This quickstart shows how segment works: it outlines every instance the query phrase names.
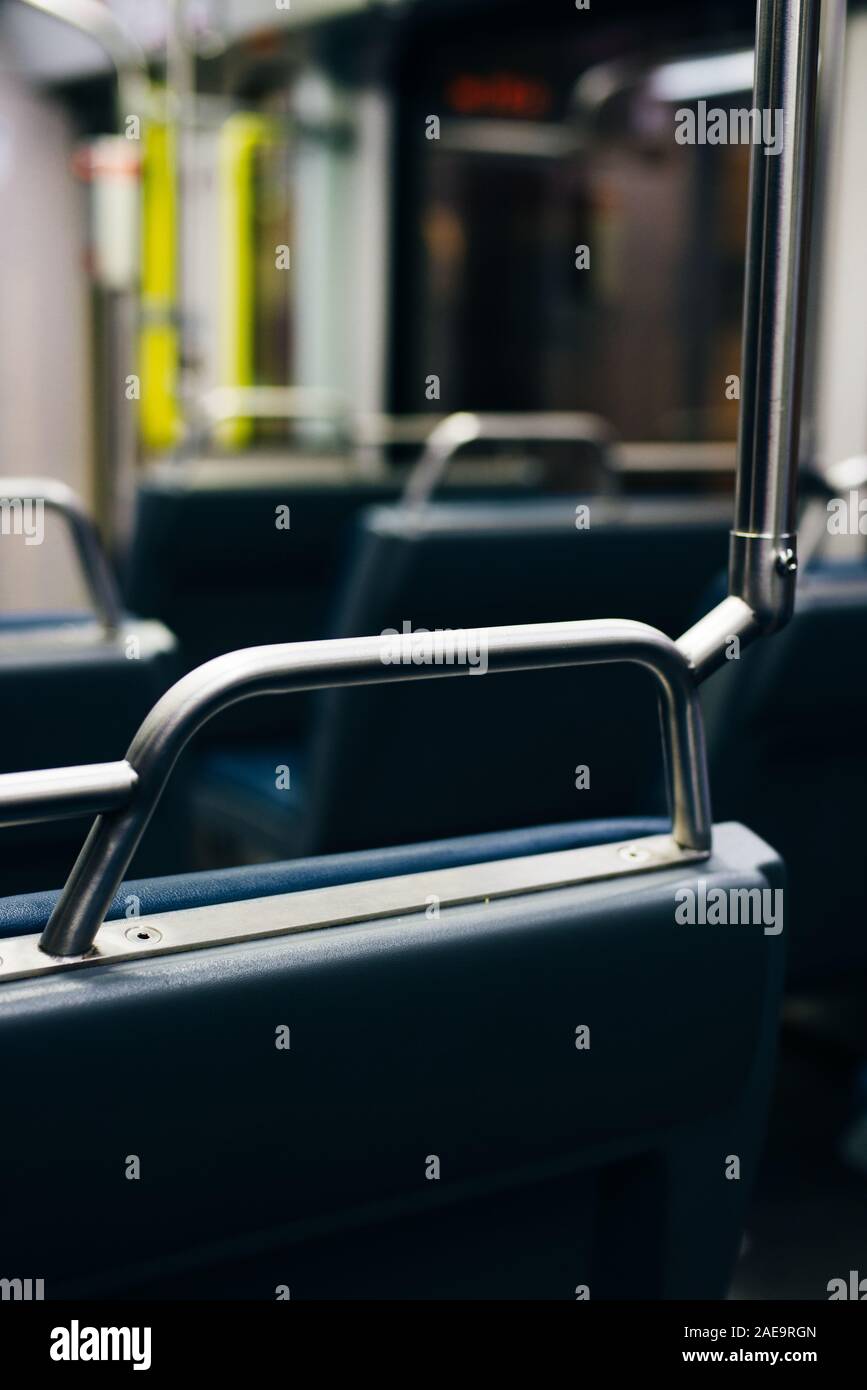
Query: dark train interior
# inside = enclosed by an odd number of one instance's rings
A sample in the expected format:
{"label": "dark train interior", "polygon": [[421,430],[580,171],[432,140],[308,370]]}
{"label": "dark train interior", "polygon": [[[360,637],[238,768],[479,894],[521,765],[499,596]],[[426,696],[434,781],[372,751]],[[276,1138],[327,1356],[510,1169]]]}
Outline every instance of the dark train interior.
{"label": "dark train interior", "polygon": [[[6,1097],[0,1151],[0,1319],[7,1302],[239,1303],[278,1300],[707,1302],[731,1322],[761,1323],[763,1307],[867,1299],[867,756],[857,743],[867,700],[867,7],[834,0],[298,0],[0,0],[0,1044]],[[87,1125],[75,1118],[83,1084],[104,1097]],[[66,1202],[59,1220],[45,1195],[89,1192],[97,1200]]]}

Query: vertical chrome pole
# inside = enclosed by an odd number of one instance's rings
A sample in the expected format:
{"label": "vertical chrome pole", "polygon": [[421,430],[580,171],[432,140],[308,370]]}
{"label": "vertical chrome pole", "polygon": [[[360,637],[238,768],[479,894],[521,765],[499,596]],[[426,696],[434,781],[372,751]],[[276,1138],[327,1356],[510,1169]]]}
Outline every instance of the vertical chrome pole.
{"label": "vertical chrome pole", "polygon": [[797,566],[796,549],[797,481],[811,207],[821,0],[758,0],[754,107],[783,147],[754,144],[751,163],[742,370],[742,391],[735,518],[730,561],[730,595],[742,599],[752,610],[762,631],[772,631],[786,623],[793,609]]}
{"label": "vertical chrome pole", "polygon": [[723,663],[733,637],[743,644],[785,625],[793,611],[797,570],[796,518],[802,382],[807,313],[806,288],[813,200],[813,164],[816,135],[816,102],[821,0],[758,0],[753,109],[763,124],[763,142],[753,144],[750,174],[741,377],[741,401],[735,517],[730,546],[729,596],[678,640],[698,680],[706,678]]}

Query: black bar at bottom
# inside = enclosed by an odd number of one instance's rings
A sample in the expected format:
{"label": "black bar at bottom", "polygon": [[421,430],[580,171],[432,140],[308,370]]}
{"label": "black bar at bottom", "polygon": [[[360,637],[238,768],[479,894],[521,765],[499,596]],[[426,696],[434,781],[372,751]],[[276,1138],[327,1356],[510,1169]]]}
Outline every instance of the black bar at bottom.
{"label": "black bar at bottom", "polygon": [[420,1352],[428,1380],[438,1357],[449,1380],[469,1369],[471,1345],[484,1362],[507,1356],[511,1379],[517,1372],[513,1357],[525,1350],[535,1368],[533,1383],[545,1385],[571,1367],[570,1380],[584,1370],[595,1373],[640,1370],[645,1376],[666,1375],[673,1369],[718,1365],[811,1366],[824,1372],[860,1366],[867,1324],[864,1308],[852,1309],[851,1302],[867,1300],[867,1280],[851,1282],[858,1295],[827,1302],[640,1303],[576,1301],[567,1319],[550,1318],[541,1343],[532,1326],[503,1325],[493,1307],[476,1305],[473,1325],[463,1327],[457,1349],[450,1346],[443,1310],[431,1315],[430,1333],[405,1339],[408,1304],[398,1304],[400,1321],[380,1322],[382,1305],[364,1303],[365,1321],[343,1328],[348,1309],[340,1304],[310,1304],[286,1295],[271,1302],[0,1302],[0,1355],[5,1369],[15,1368],[17,1383],[27,1384],[29,1372],[58,1373],[61,1381],[77,1371],[92,1377],[108,1367],[115,1377],[138,1370],[156,1379],[190,1376],[190,1384],[200,1384],[212,1369],[225,1384],[232,1373],[244,1372],[249,1385],[269,1383],[272,1375],[315,1366],[315,1380],[327,1376],[336,1358],[347,1357],[355,1378],[391,1368],[393,1375],[414,1380]]}

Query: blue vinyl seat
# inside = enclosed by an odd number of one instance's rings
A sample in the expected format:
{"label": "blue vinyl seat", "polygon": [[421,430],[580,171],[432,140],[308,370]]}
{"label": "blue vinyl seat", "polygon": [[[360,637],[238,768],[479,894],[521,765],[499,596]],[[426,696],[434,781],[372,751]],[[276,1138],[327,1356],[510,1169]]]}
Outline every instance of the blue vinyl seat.
{"label": "blue vinyl seat", "polygon": [[[187,670],[224,652],[262,644],[320,639],[329,632],[336,595],[344,578],[353,525],[360,512],[369,507],[395,501],[402,489],[399,475],[366,477],[346,458],[298,456],[287,462],[247,459],[242,467],[228,459],[154,466],[139,484],[132,537],[124,570],[124,596],[131,610],[164,623],[176,636]],[[307,729],[310,703],[303,697],[275,702],[257,715],[257,734],[282,739]],[[224,713],[205,736],[215,746],[250,735],[247,712]],[[527,494],[529,483],[481,488],[486,493]],[[452,484],[459,496],[473,495],[479,485]]]}
{"label": "blue vinyl seat", "polygon": [[[0,614],[0,773],[119,759],[151,706],[178,675],[177,643],[164,625],[125,616],[119,628],[109,632],[89,614]],[[18,827],[4,831],[0,876],[0,892],[7,894],[27,889],[48,888],[65,878],[81,845],[88,821],[77,818],[45,825]],[[144,873],[171,872],[190,860],[184,833],[181,781],[171,788],[165,814],[144,839],[135,866]]]}
{"label": "blue vinyl seat", "polygon": [[[253,463],[246,473],[229,465],[165,466],[152,470],[139,485],[131,544],[124,572],[125,601],[136,611],[164,623],[177,637],[187,670],[221,653],[246,646],[321,638],[326,632],[335,589],[341,576],[347,535],[356,514],[362,507],[394,498],[398,484],[328,476],[327,462],[319,460],[321,476],[298,480],[259,473]],[[303,698],[280,702],[280,707],[256,712],[265,729],[283,736],[304,726],[306,705]],[[207,733],[208,742],[221,743],[227,734],[247,733],[247,714],[228,712]],[[279,508],[285,508],[286,525],[277,526]]]}
{"label": "blue vinyl seat", "polygon": [[[275,1298],[279,1289],[307,1298],[722,1298],[735,1265],[762,1141],[780,995],[783,940],[752,927],[683,927],[675,923],[675,895],[687,886],[780,888],[781,865],[750,831],[717,826],[711,859],[605,882],[590,882],[402,916],[137,960],[0,985],[0,1048],[28,1061],[5,1078],[0,1182],[17,1193],[4,1218],[4,1256],[10,1269],[39,1269],[48,1297]],[[151,926],[197,921],[208,912],[254,914],[263,897],[371,880],[631,838],[660,827],[621,821],[574,825],[123,886],[110,916],[124,915],[134,894]],[[6,938],[42,929],[53,894],[0,900],[0,929]],[[57,1135],[64,1135],[62,1190],[93,1198],[63,1203],[63,1220],[33,1220],[58,1180]],[[104,1103],[90,1104],[83,1124],[81,1077],[98,1074]],[[132,1156],[140,1164],[140,1182],[124,1181]],[[290,1029],[288,1050],[274,1047],[280,1029]]]}
{"label": "blue vinyl seat", "polygon": [[723,817],[743,817],[782,854],[791,879],[790,969],[793,982],[817,983],[820,978],[867,966],[867,940],[862,926],[867,892],[867,857],[865,853],[867,762],[859,738],[867,694],[867,566],[860,562],[825,559],[809,567],[799,585],[794,617],[782,633],[746,652],[742,661],[731,661],[702,688],[714,809]]}
{"label": "blue vinyl seat", "polygon": [[[600,669],[511,676],[491,689],[484,678],[327,692],[315,698],[306,744],[290,721],[283,730],[251,720],[245,737],[230,737],[199,755],[194,779],[196,803],[213,852],[225,860],[339,851],[585,817],[659,813],[665,810],[654,706],[644,671]],[[687,498],[663,501],[590,498],[591,529],[577,531],[575,499],[437,503],[414,512],[400,506],[371,507],[358,520],[349,571],[331,624],[331,636],[361,636],[410,626],[432,629],[608,617],[620,611],[676,636],[688,626],[695,592],[704,588],[726,558],[729,517],[725,504]],[[299,772],[290,794],[275,787],[275,769],[294,760]]]}

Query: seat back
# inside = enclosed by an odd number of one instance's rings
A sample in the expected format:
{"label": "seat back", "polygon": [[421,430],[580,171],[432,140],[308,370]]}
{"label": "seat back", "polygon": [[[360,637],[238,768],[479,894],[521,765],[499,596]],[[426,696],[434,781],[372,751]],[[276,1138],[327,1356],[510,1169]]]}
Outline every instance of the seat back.
{"label": "seat back", "polygon": [[[115,757],[128,743],[150,708],[178,674],[177,644],[163,624],[124,617],[118,629],[108,632],[88,615],[43,615],[0,617],[0,773],[22,771],[41,765],[89,764]],[[0,867],[0,893],[53,888],[67,876],[87,829],[88,820],[77,817],[44,825],[6,829]],[[151,828],[135,863],[139,872],[171,872],[182,868],[186,854],[181,785],[171,787],[164,817]]]}
{"label": "seat back", "polygon": [[[17,1174],[17,1201],[4,1230],[5,1257],[37,1262],[54,1295],[83,1293],[311,1297],[722,1297],[736,1257],[767,1095],[779,992],[781,935],[761,927],[682,927],[678,902],[715,891],[759,896],[781,892],[781,867],[767,848],[739,826],[710,830],[698,697],[687,663],[671,640],[641,624],[601,622],[502,628],[484,633],[491,673],[622,661],[644,665],[658,684],[672,788],[672,830],[623,822],[535,832],[170,882],[117,886],[185,742],[208,720],[237,699],[338,682],[398,681],[376,638],[236,652],[187,676],[160,701],[131,745],[127,762],[87,770],[99,816],[60,899],[0,902],[0,1039],[28,1061],[9,1080],[0,1178]],[[32,779],[0,778],[1,816],[62,814],[82,793],[75,774],[54,770]],[[99,1191],[99,1201],[73,1204],[65,1222],[33,1220],[37,1197],[57,1184],[57,1136],[63,1136],[63,1191]],[[112,1104],[96,1105],[81,1124],[79,1077],[97,1072]],[[736,1158],[741,1182],[725,1181]]]}
{"label": "seat back", "polygon": [[[346,883],[106,923],[105,916],[183,747],[208,720],[243,699],[339,685],[362,687],[406,680],[471,674],[435,665],[436,641],[375,637],[234,652],[188,675],[152,709],[122,762],[87,770],[86,779],[62,768],[0,781],[0,817],[64,815],[87,794],[100,814],[41,936],[7,936],[0,965],[0,1038],[22,1059],[4,1085],[5,1176],[17,1195],[3,1237],[9,1260],[36,1259],[62,1292],[162,1290],[203,1292],[202,1268],[228,1293],[269,1296],[723,1297],[741,1239],[745,1199],[755,1173],[780,993],[782,868],[770,850],[741,826],[711,826],[698,679],[720,659],[731,614],[745,635],[785,621],[795,578],[791,462],[797,451],[796,416],[818,29],[816,7],[781,3],[759,8],[755,104],[785,105],[788,136],[773,178],[760,154],[752,161],[744,412],[750,461],[739,469],[738,521],[770,496],[774,532],[735,527],[730,599],[678,642],[629,620],[495,627],[476,634],[491,676],[625,662],[651,672],[662,709],[672,833],[577,847],[477,863],[373,879],[364,867]],[[466,653],[471,633],[457,632],[446,647]],[[98,1074],[108,1103],[80,1083]]]}
{"label": "seat back", "polygon": [[[349,690],[333,690],[321,695],[307,780],[312,801],[304,848],[325,852],[588,816],[658,813],[664,805],[655,713],[644,671],[606,668],[584,672],[512,677],[489,690],[484,680]],[[621,611],[674,635],[686,627],[694,594],[725,559],[729,516],[725,504],[687,499],[670,502],[589,499],[590,529],[576,529],[576,501],[444,503],[421,510],[379,507],[360,517],[354,558],[337,618],[337,636],[394,630],[476,628],[516,620],[522,623],[604,618]],[[363,795],[365,818],[356,813]]]}
{"label": "seat back", "polygon": [[164,622],[179,636],[189,668],[225,651],[271,641],[307,640],[322,637],[348,525],[361,507],[396,496],[396,486],[332,475],[324,460],[321,478],[292,483],[291,477],[258,472],[252,464],[249,476],[223,463],[222,470],[164,466],[146,475],[138,490],[136,518],[126,570],[124,593],[135,610]]}
{"label": "seat back", "polygon": [[[335,597],[344,575],[352,525],[361,509],[397,498],[401,485],[398,477],[364,477],[348,458],[299,458],[280,464],[247,459],[241,467],[230,460],[160,466],[151,470],[138,488],[136,515],[125,578],[126,601],[135,611],[165,623],[178,637],[187,670],[227,651],[258,644],[321,639],[330,629]],[[306,724],[307,702],[295,699],[258,712],[257,734],[294,734]],[[247,714],[227,713],[208,731],[208,739],[250,735]]]}
{"label": "seat back", "polygon": [[[4,1221],[4,1257],[10,1269],[39,1269],[49,1297],[86,1296],[276,1298],[429,1298],[724,1297],[736,1257],[758,1155],[772,1062],[782,943],[759,928],[677,926],[674,895],[697,883],[697,870],[681,866],[611,882],[593,882],[398,918],[377,918],[374,898],[365,922],[46,976],[35,993],[27,980],[0,983],[0,1045],[27,1061],[7,1076],[1,1176],[18,1194]],[[136,929],[194,936],[216,912],[227,922],[290,907],[299,894],[334,894],[340,882],[387,899],[394,872],[411,869],[420,903],[440,886],[441,865],[472,858],[479,848],[455,843],[371,856],[126,886],[119,893],[117,933],[130,929],[123,905],[133,893],[143,905]],[[716,830],[713,858],[698,868],[710,888],[778,888],[780,865],[752,834],[730,825]],[[39,929],[50,902],[0,902],[0,921]],[[574,827],[572,854],[594,855],[593,839],[639,826]],[[87,1191],[89,1202],[66,1201],[63,1223],[43,1216],[59,1180],[66,1194]],[[484,852],[514,868],[515,837],[490,837]],[[561,830],[518,844],[521,856],[570,843]],[[105,1104],[83,1103],[80,1077],[98,1074]],[[739,1158],[741,1181],[725,1180],[732,1154]]]}
{"label": "seat back", "polygon": [[867,888],[867,864],[863,850],[867,761],[857,737],[867,694],[867,568],[862,563],[819,563],[800,583],[794,618],[774,640],[746,652],[741,661],[731,661],[703,687],[711,780],[716,806],[724,817],[742,815],[781,852],[788,866],[792,885],[790,965],[793,982],[810,982],[867,965],[867,943],[863,929],[863,905]]}

